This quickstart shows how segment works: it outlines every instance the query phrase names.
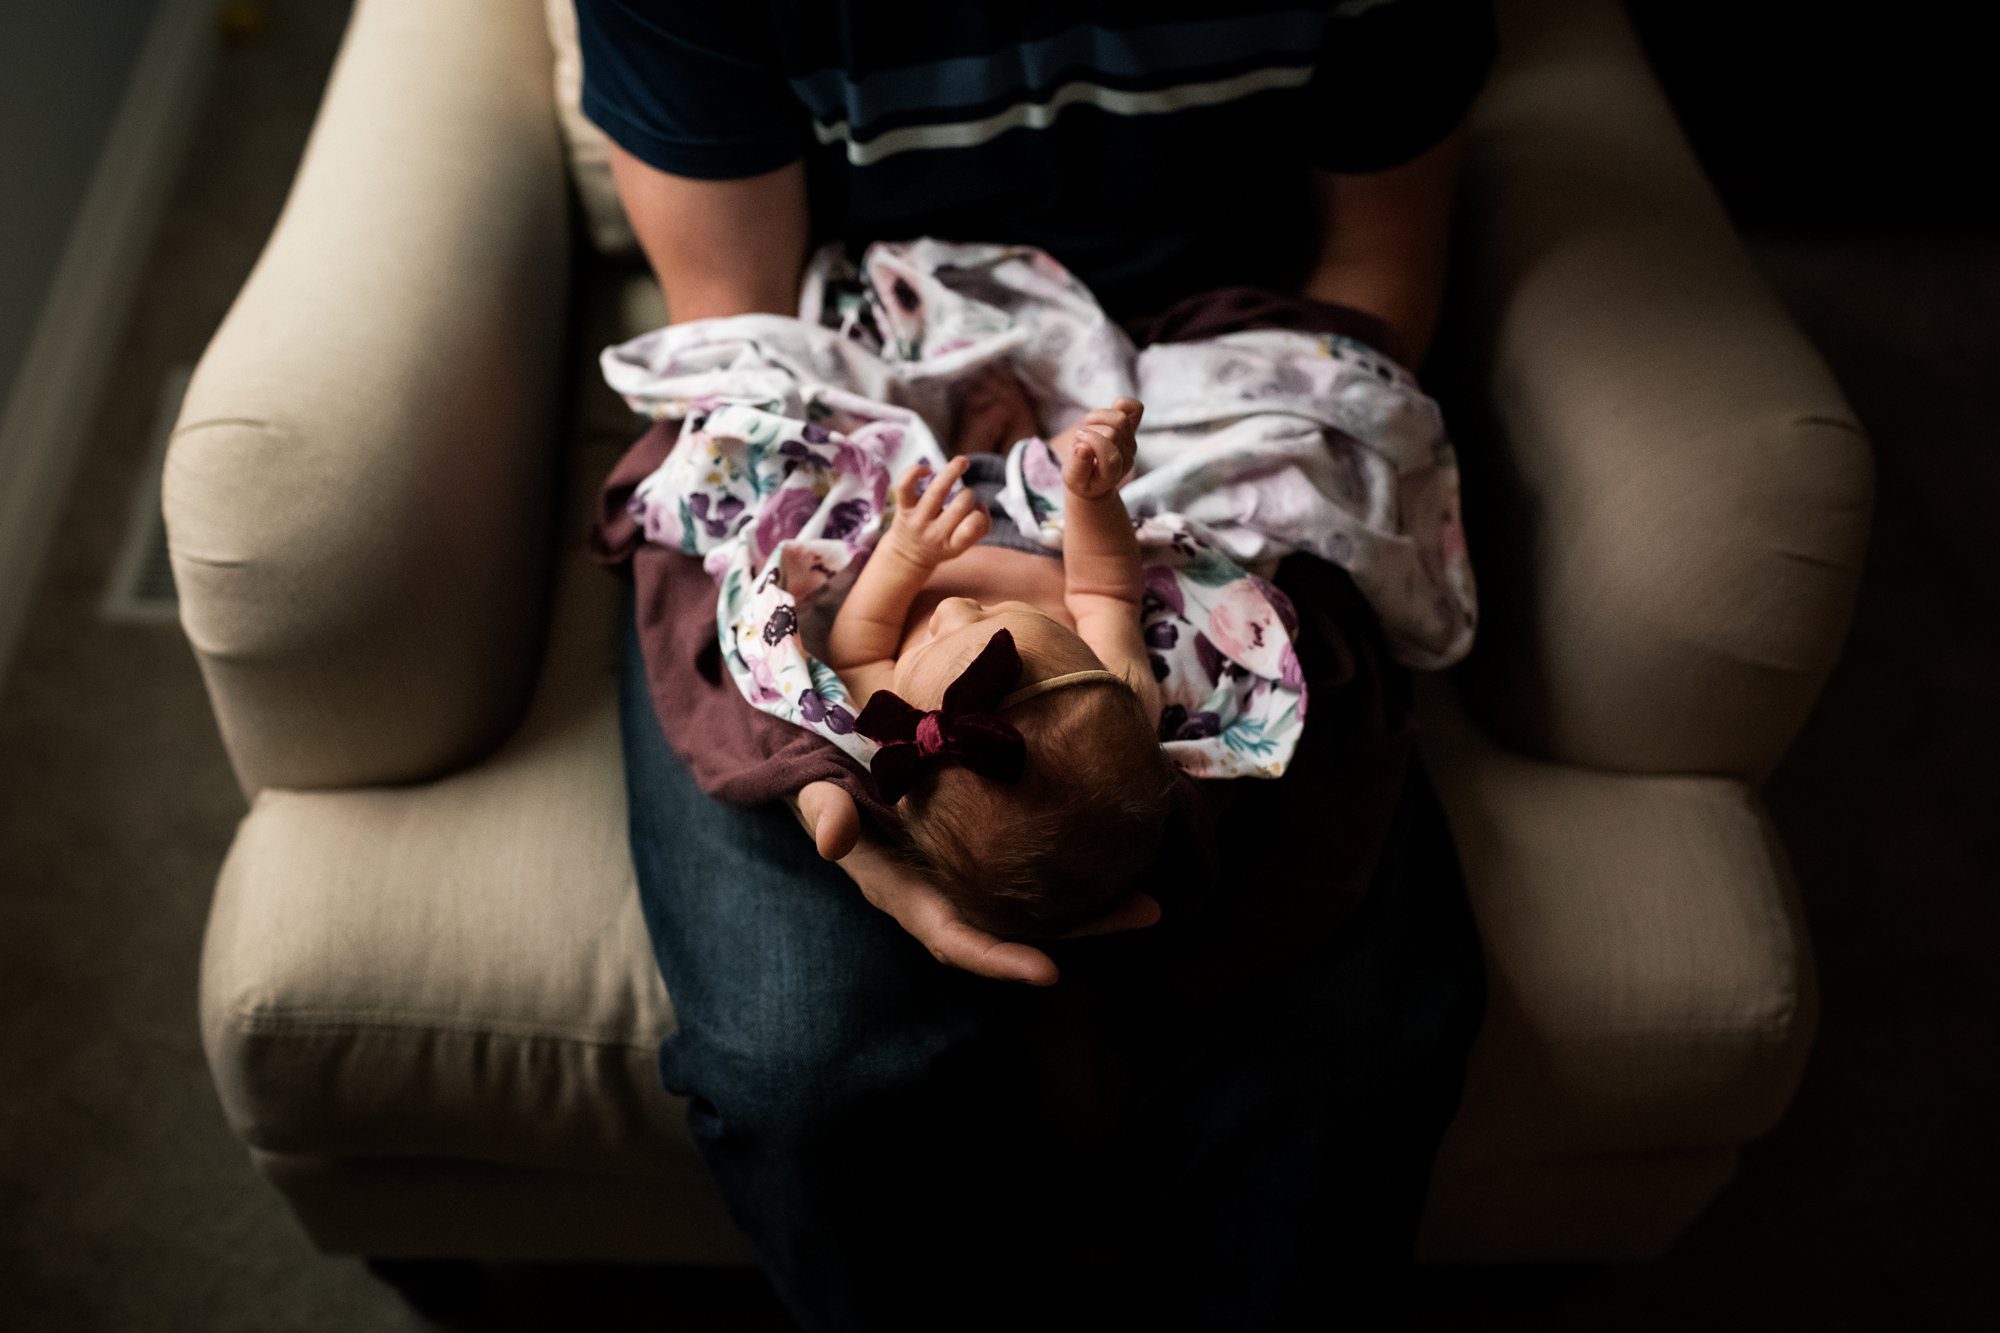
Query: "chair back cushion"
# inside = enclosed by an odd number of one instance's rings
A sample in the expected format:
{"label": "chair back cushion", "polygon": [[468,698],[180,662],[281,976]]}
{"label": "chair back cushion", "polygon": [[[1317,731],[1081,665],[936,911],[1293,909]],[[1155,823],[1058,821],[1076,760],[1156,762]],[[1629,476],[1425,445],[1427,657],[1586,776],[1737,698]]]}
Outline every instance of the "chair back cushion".
{"label": "chair back cushion", "polygon": [[574,0],[544,0],[554,60],[554,76],[558,114],[571,168],[592,245],[598,252],[610,255],[636,255],[640,249],[614,188],[609,163],[609,142],[603,131],[585,117],[580,106],[583,73]]}

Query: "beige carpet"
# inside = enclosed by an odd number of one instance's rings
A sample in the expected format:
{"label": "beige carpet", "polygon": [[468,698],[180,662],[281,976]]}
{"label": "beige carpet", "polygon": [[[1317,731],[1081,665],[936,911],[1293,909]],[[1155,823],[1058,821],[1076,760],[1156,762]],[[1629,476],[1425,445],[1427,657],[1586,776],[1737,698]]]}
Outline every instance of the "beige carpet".
{"label": "beige carpet", "polygon": [[[2000,1290],[1986,1266],[2000,1246],[1994,1208],[2000,1037],[2000,828],[1987,804],[1996,727],[2000,561],[1986,535],[2000,460],[1989,444],[2000,409],[2000,241],[1991,236],[1757,236],[1764,268],[1832,363],[1881,450],[1881,501],[1872,559],[1848,655],[1771,794],[1805,887],[1825,986],[1821,1035],[1798,1102],[1773,1136],[1748,1150],[1740,1177],[1667,1260],[1652,1265],[1546,1274],[1429,1272],[1424,1278],[1422,1327],[1558,1330],[1970,1329],[1993,1326]],[[178,627],[102,623],[95,614],[142,470],[159,383],[201,350],[274,220],[345,13],[339,0],[292,0],[260,39],[225,51],[192,161],[150,266],[139,317],[120,349],[119,389],[101,412],[0,708],[0,1254],[0,1329],[358,1330],[423,1326],[356,1262],[316,1255],[223,1124],[198,1047],[195,961],[210,888],[242,806]],[[756,1276],[565,1268],[493,1270],[500,1295],[468,1327],[622,1326],[643,1311],[650,1327],[737,1330],[785,1326]]]}

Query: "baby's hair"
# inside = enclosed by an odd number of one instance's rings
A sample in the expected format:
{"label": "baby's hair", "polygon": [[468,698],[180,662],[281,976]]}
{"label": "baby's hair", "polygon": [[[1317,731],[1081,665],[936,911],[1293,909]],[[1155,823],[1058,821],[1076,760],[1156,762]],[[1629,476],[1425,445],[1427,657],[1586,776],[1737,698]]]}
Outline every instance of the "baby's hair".
{"label": "baby's hair", "polygon": [[1009,707],[1004,714],[1026,739],[1027,767],[1019,783],[995,783],[958,766],[942,766],[924,775],[903,800],[906,854],[917,869],[929,876],[969,923],[1009,939],[1051,938],[1101,915],[1135,889],[1138,874],[1154,859],[1163,837],[1177,775],[1140,700],[1128,684],[1105,682],[1051,690]]}

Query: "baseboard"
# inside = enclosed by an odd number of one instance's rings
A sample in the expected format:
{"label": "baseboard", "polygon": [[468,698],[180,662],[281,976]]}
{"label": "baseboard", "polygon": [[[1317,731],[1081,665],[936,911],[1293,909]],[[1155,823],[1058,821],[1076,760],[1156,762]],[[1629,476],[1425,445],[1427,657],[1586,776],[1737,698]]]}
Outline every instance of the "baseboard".
{"label": "baseboard", "polygon": [[215,0],[164,0],[146,36],[49,290],[25,359],[0,411],[0,608],[0,683],[5,681],[82,453],[83,437],[100,402],[118,340],[124,331],[140,274],[179,172],[216,51]]}

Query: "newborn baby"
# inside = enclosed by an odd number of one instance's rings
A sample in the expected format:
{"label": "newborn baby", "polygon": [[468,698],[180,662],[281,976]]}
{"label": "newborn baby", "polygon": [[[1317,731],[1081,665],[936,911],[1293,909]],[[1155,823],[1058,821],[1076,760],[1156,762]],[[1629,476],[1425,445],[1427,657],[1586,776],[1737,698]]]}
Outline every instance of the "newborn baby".
{"label": "newborn baby", "polygon": [[[1283,297],[1269,322],[1241,310],[1243,290],[1213,294],[1220,315],[1137,349],[1076,278],[1039,249],[918,240],[871,243],[856,262],[830,241],[808,266],[797,317],[759,313],[670,324],[603,351],[606,382],[655,422],[604,486],[606,553],[646,543],[697,558],[716,585],[715,644],[693,659],[646,650],[656,702],[682,670],[729,678],[749,705],[827,741],[868,785],[869,816],[959,902],[962,915],[1002,936],[1048,937],[1090,917],[1157,861],[1169,792],[1178,809],[1189,779],[1279,779],[1299,748],[1310,701],[1295,644],[1299,612],[1269,578],[1282,558],[1303,552],[1347,569],[1399,662],[1429,669],[1450,665],[1470,646],[1477,609],[1458,516],[1456,459],[1438,409],[1407,371]],[[642,635],[663,612],[655,600],[638,608]]]}
{"label": "newborn baby", "polygon": [[910,466],[894,481],[894,514],[833,619],[821,657],[863,707],[854,729],[881,744],[872,768],[886,800],[898,801],[912,857],[972,924],[1008,938],[1047,938],[1099,916],[1127,895],[1160,844],[1176,774],[1157,737],[1161,700],[1140,628],[1144,586],[1138,542],[1118,488],[1133,466],[1141,403],[1122,397],[1112,407],[1095,409],[1050,443],[1062,469],[1066,518],[1059,555],[1015,542],[987,541],[995,525],[975,485],[957,486],[991,453],[955,456],[925,486],[926,464]]}

